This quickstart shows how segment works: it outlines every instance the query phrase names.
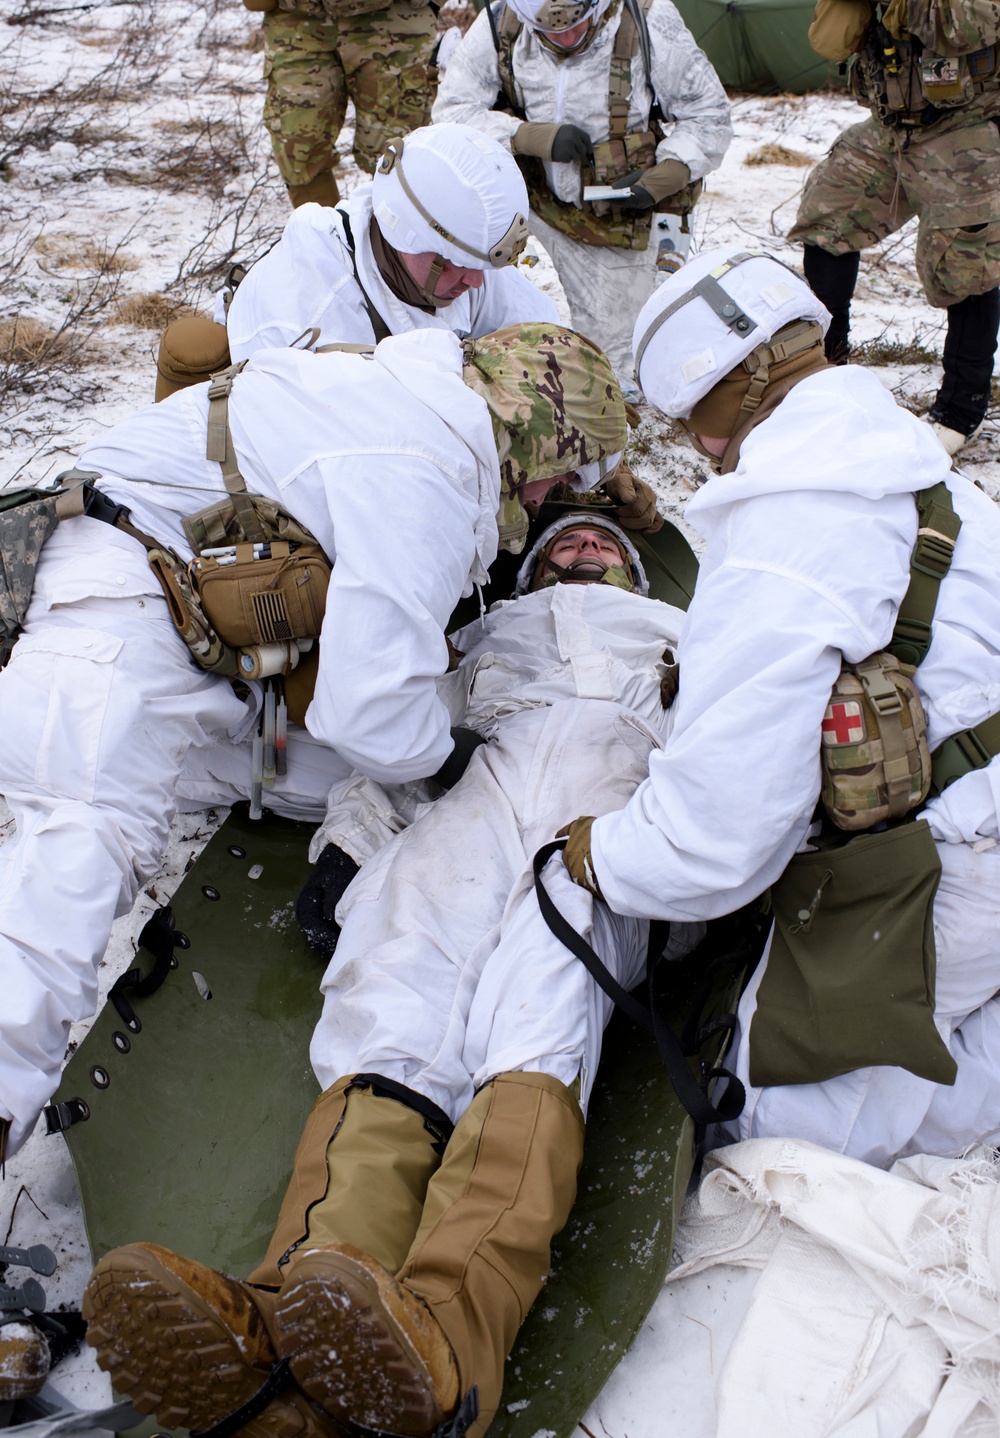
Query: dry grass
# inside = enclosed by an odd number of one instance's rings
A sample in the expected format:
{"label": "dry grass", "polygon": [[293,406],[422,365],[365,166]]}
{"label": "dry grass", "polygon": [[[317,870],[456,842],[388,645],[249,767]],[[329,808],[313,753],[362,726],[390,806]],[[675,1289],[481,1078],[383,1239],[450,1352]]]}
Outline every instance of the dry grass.
{"label": "dry grass", "polygon": [[800,152],[778,143],[767,143],[746,156],[743,162],[745,166],[766,166],[806,167],[813,164],[812,158]]}
{"label": "dry grass", "polygon": [[197,313],[191,307],[160,292],[152,292],[127,296],[116,304],[109,313],[109,321],[114,324],[123,324],[149,330],[160,331],[173,320]]}
{"label": "dry grass", "polygon": [[893,341],[880,336],[875,339],[851,346],[851,361],[875,366],[940,365],[940,355],[934,350],[927,347],[920,337],[907,341]]}
{"label": "dry grass", "polygon": [[56,268],[109,275],[115,275],[139,269],[139,260],[109,245],[107,241],[81,240],[76,236],[64,234],[44,234],[35,242],[34,249]]}
{"label": "dry grass", "polygon": [[67,357],[72,346],[72,337],[68,334],[55,331],[41,322],[28,316],[17,315],[0,320],[0,364],[34,365],[46,359]]}

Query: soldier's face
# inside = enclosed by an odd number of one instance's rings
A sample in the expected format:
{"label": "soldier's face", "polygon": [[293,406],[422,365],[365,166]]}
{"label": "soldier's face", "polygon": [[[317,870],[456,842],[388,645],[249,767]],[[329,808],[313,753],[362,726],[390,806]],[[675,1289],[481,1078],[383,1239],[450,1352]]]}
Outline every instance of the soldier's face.
{"label": "soldier's face", "polygon": [[590,23],[589,17],[571,28],[560,31],[546,31],[542,32],[549,41],[560,48],[570,49],[583,39]]}
{"label": "soldier's face", "polygon": [[[479,289],[483,282],[483,271],[479,269],[459,267],[446,260],[433,292],[434,298],[445,304],[452,302],[470,289]],[[401,258],[406,268],[419,285],[425,286],[436,257],[433,251],[415,254],[402,254]]]}
{"label": "soldier's face", "polygon": [[561,568],[569,568],[575,561],[597,557],[605,567],[622,563],[622,555],[619,547],[607,532],[599,529],[581,528],[566,531],[557,536],[549,551],[550,556]]}

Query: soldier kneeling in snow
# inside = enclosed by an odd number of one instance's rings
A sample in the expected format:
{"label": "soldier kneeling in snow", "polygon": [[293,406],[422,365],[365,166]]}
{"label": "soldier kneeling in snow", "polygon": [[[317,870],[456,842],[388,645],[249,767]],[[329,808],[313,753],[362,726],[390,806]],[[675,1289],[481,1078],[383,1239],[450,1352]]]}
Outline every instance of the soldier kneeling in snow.
{"label": "soldier kneeling in snow", "polygon": [[[587,1109],[610,1002],[541,919],[532,885],[532,855],[582,804],[598,815],[620,807],[640,781],[670,721],[661,701],[661,656],[677,640],[682,612],[647,597],[644,570],[624,533],[601,518],[572,516],[547,529],[520,571],[517,596],[455,636],[463,657],[451,681],[467,694],[464,721],[481,739],[460,782],[395,836],[399,813],[384,790],[355,778],[336,791],[319,841],[346,847],[364,866],[337,909],[344,926],[323,983],[326,1004],[312,1043],[312,1064],[324,1089],[300,1141],[292,1180],[267,1257],[246,1284],[151,1245],[130,1245],[107,1254],[95,1270],[84,1301],[90,1337],[117,1386],[164,1423],[204,1429],[240,1409],[268,1382],[273,1398],[247,1430],[257,1434],[336,1434],[345,1422],[403,1434],[484,1432],[499,1403],[506,1355],[549,1270],[550,1239],[564,1226],[574,1199]],[[558,859],[545,870],[552,897],[624,985],[634,983],[644,967],[647,925],[616,916],[573,883]]]}

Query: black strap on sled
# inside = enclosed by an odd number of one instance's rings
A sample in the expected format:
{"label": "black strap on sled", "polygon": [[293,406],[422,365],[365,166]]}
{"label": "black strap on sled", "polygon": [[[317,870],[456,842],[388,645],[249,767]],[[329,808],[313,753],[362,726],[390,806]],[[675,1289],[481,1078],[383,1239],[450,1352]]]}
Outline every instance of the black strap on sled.
{"label": "black strap on sled", "polygon": [[[437,1426],[430,1435],[430,1438],[464,1438],[478,1417],[480,1409],[477,1385],[473,1385],[459,1404],[453,1415]],[[353,1423],[352,1430],[364,1438],[404,1438],[390,1430],[367,1426],[359,1423]],[[192,1435],[192,1438],[204,1438],[204,1435]]]}
{"label": "black strap on sled", "polygon": [[139,997],[147,997],[158,990],[175,964],[173,952],[177,940],[171,906],[163,906],[154,912],[139,934],[138,951],[146,950],[154,959],[153,968],[145,975],[138,965],[121,975],[109,992],[109,998],[125,1024],[132,1032],[138,1032],[141,1025],[126,995],[129,991]]}
{"label": "black strap on sled", "polygon": [[[726,1015],[703,1026],[698,1020],[718,968],[746,962],[745,952],[718,956],[711,974],[707,975],[679,1039],[665,1017],[670,965],[657,957],[650,960],[647,967],[648,1004],[644,1004],[617,982],[595,951],[562,915],[545,888],[540,875],[550,857],[565,848],[565,838],[551,841],[536,853],[533,864],[536,895],[541,914],[551,931],[584,965],[597,984],[637,1025],[653,1036],[675,1094],[691,1117],[701,1125],[733,1120],[742,1112],[745,1101],[745,1087],[731,1071],[720,1065],[710,1068],[699,1083],[688,1062],[712,1033],[735,1026],[735,1015]],[[709,1085],[720,1078],[727,1081],[725,1090],[717,1104],[708,1094]]]}

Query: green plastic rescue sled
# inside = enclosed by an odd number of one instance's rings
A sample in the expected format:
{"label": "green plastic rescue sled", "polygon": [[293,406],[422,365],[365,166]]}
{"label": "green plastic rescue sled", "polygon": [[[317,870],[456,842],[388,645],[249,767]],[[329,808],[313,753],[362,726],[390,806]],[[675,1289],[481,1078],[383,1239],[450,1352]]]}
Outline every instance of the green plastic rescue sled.
{"label": "green plastic rescue sled", "polygon": [[[303,938],[294,919],[294,897],[308,873],[309,826],[270,816],[252,822],[241,805],[216,833],[173,897],[178,963],[155,994],[127,999],[140,1028],[130,1028],[109,1002],[68,1067],[56,1101],[84,1100],[90,1117],[67,1130],[94,1260],[116,1245],[139,1240],[162,1244],[222,1270],[243,1276],[261,1260],[276,1219],[302,1126],[318,1091],[308,1061],[308,1043],[320,1009],[321,964]],[[553,1274],[523,1329],[509,1364],[503,1411],[489,1431],[498,1438],[527,1438],[541,1430],[568,1437],[629,1346],[659,1291],[670,1260],[673,1230],[693,1164],[693,1125],[673,1094],[651,1039],[617,1018],[610,1027],[592,1105],[578,1199],[568,1226],[555,1245]],[[678,993],[678,1027],[686,1011],[688,994]]]}
{"label": "green plastic rescue sled", "polygon": [[[132,1240],[159,1243],[235,1275],[247,1274],[263,1257],[288,1179],[298,1136],[318,1091],[307,1054],[319,1010],[322,967],[294,920],[295,899],[309,871],[307,852],[312,828],[270,815],[253,822],[239,805],[206,847],[173,896],[174,965],[159,988],[144,998],[128,990],[123,1004],[108,1003],[67,1068],[56,1101],[89,1115],[66,1132],[78,1176],[93,1258]],[[555,1244],[553,1273],[521,1332],[509,1363],[502,1410],[490,1429],[491,1438],[568,1437],[630,1345],[661,1287],[671,1256],[673,1231],[695,1157],[693,1125],[671,1089],[652,1040],[619,1017],[610,1026],[591,1109],[578,1196],[569,1224]],[[654,595],[686,607],[698,565],[680,532],[667,527],[642,544]],[[697,976],[677,965],[676,1027],[683,1024]],[[136,965],[148,972],[151,959],[140,949]]]}

